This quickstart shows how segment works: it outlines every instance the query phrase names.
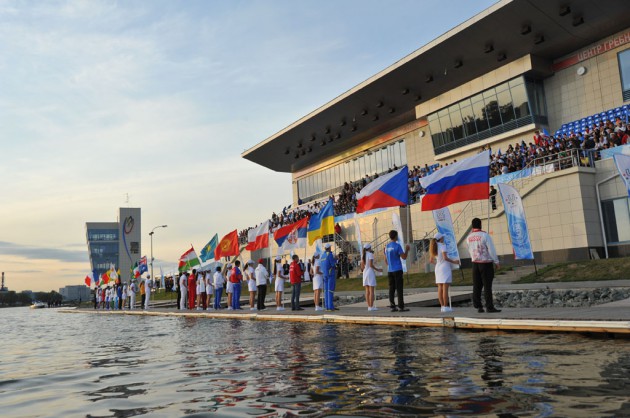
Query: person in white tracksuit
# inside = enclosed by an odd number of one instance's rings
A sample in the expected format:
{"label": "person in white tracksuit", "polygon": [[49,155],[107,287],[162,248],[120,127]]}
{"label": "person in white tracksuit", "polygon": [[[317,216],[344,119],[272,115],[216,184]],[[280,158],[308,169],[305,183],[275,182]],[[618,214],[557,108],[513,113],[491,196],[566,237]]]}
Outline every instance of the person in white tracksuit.
{"label": "person in white tracksuit", "polygon": [[188,291],[187,288],[188,277],[186,272],[185,272],[181,274],[179,283],[181,295],[180,302],[180,310],[187,310]]}
{"label": "person in white tracksuit", "polygon": [[145,303],[144,310],[148,310],[150,306],[151,290],[153,286],[152,287],[152,282],[150,276],[147,276],[145,280]]}
{"label": "person in white tracksuit", "polygon": [[129,309],[131,310],[135,309],[135,305],[136,293],[137,288],[135,282],[136,281],[132,281],[129,286],[128,295],[129,293]]}

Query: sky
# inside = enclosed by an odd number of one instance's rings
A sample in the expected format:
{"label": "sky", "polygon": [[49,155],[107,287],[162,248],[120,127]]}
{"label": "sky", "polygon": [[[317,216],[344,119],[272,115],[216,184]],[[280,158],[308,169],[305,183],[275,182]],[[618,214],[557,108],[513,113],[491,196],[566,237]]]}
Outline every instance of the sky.
{"label": "sky", "polygon": [[214,235],[256,225],[292,202],[290,174],[274,172],[241,158],[241,153],[495,3],[488,0],[311,0],[87,1],[24,1],[0,0],[0,266],[10,290],[56,291],[65,285],[80,284],[90,269],[85,234],[85,222],[115,222],[119,206],[142,207],[143,254],[149,255],[149,233],[155,225],[169,225],[154,232],[154,266],[169,272],[192,243],[199,250]]}

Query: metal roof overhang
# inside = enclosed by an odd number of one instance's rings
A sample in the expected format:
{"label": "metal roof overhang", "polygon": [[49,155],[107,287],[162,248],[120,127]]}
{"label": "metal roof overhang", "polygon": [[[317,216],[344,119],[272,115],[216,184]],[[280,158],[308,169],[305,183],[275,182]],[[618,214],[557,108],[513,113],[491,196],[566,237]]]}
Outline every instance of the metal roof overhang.
{"label": "metal roof overhang", "polygon": [[528,54],[549,62],[620,31],[630,26],[630,8],[627,0],[504,0],[494,5],[302,118],[281,131],[242,153],[242,157],[278,172],[296,172],[336,155],[342,151],[358,145],[374,136],[415,120],[415,106],[424,101],[430,99]]}

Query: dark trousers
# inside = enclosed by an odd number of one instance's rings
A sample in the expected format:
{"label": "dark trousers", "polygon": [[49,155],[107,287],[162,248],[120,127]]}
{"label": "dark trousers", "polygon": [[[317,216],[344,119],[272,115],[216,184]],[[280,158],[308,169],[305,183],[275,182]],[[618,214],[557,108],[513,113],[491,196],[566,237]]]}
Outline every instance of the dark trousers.
{"label": "dark trousers", "polygon": [[493,263],[472,263],[473,289],[473,306],[476,308],[482,308],[481,297],[482,290],[483,290],[485,302],[485,309],[494,308],[492,296],[492,286],[494,275],[494,268]]}
{"label": "dark trousers", "polygon": [[291,304],[292,310],[296,310],[300,307],[300,303],[299,298],[300,300],[301,287],[301,283],[295,283],[297,284],[292,284],[292,293]]}
{"label": "dark trousers", "polygon": [[388,272],[389,286],[389,295],[390,307],[392,308],[396,307],[394,295],[397,293],[398,301],[398,306],[401,310],[404,308],[403,285],[403,270],[398,270],[400,271]]}
{"label": "dark trousers", "polygon": [[207,293],[205,292],[201,292],[201,297],[203,311],[207,309]]}
{"label": "dark trousers", "polygon": [[177,289],[177,309],[180,309],[181,299],[181,289],[179,286]]}
{"label": "dark trousers", "polygon": [[258,285],[257,288],[258,293],[257,294],[257,310],[261,310],[266,308],[265,303],[266,293],[267,289],[267,285]]}
{"label": "dark trousers", "polygon": [[141,305],[140,305],[143,309],[145,305],[145,294],[141,294]]}

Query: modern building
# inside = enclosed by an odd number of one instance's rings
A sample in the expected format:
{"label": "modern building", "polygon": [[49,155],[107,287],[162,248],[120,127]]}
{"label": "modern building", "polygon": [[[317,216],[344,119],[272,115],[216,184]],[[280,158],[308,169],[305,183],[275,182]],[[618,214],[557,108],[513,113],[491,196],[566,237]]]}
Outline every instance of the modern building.
{"label": "modern building", "polygon": [[64,301],[87,301],[91,299],[90,288],[83,285],[70,285],[59,289],[59,293],[60,293]]}
{"label": "modern building", "polygon": [[[511,143],[531,142],[536,130],[562,133],[574,128],[581,131],[596,120],[626,118],[630,91],[630,8],[625,0],[502,0],[344,93],[243,153],[243,157],[275,171],[292,173],[293,207],[338,194],[345,182],[355,182],[367,175],[381,174],[394,166],[425,167],[450,163],[476,154],[483,147],[506,150]],[[613,177],[615,170],[610,158],[585,165],[582,154],[573,153],[556,166],[534,161],[531,175],[519,180],[504,178],[520,191],[528,218],[531,239],[537,261],[548,262],[630,253],[630,213],[627,193],[619,177]],[[346,215],[336,218],[347,242],[357,242],[357,224],[364,242],[378,242],[392,226],[393,212],[399,214],[407,236],[419,244],[433,233],[435,224],[431,212],[422,212],[417,202],[408,208],[384,210],[360,215]],[[484,227],[492,234],[503,262],[513,261],[504,213],[500,204],[493,212],[485,201],[463,203],[450,206],[462,257],[468,257],[463,241],[473,217],[484,218]]]}
{"label": "modern building", "polygon": [[97,277],[111,268],[112,264],[119,269],[123,280],[130,279],[132,266],[141,258],[141,208],[119,208],[118,220],[114,222],[86,222],[86,237],[91,269]]}

